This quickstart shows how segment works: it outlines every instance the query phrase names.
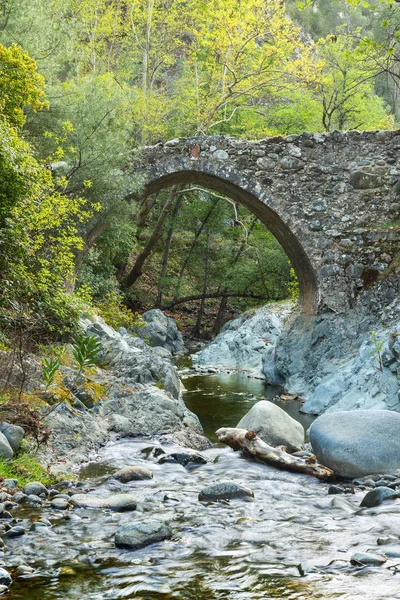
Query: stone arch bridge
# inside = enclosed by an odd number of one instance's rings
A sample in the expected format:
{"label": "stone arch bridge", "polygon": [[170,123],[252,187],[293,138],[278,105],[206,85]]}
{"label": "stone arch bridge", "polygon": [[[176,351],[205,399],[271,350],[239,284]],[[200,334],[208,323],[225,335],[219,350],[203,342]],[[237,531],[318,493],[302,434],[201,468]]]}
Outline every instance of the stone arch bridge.
{"label": "stone arch bridge", "polygon": [[176,184],[197,184],[221,193],[244,205],[260,219],[277,239],[290,259],[299,279],[301,304],[304,312],[313,313],[325,309],[343,313],[352,305],[359,294],[394,270],[399,253],[400,228],[396,228],[395,223],[400,216],[400,131],[360,132],[356,131],[293,135],[285,137],[274,137],[255,142],[220,136],[179,139],[143,148],[135,168],[144,175],[146,195]]}

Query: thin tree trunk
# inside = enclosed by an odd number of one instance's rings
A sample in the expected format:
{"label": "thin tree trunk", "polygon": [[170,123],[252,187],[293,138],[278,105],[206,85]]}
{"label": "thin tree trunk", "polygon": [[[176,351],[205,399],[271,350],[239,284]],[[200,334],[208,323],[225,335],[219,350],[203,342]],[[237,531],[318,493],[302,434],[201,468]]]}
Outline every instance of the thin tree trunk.
{"label": "thin tree trunk", "polygon": [[160,214],[154,229],[144,248],[137,256],[134,264],[126,278],[125,282],[128,287],[131,287],[141,275],[144,264],[154,248],[159,238],[163,226],[168,216],[170,208],[175,199],[178,190],[177,186],[172,187],[168,198]]}
{"label": "thin tree trunk", "polygon": [[[216,319],[215,320],[213,328],[213,334],[216,335],[221,331],[224,316],[228,300],[228,296],[222,296]],[[248,239],[252,232],[254,228],[257,221],[257,217],[254,217],[245,239],[242,242],[235,256],[230,270],[235,267],[239,260],[243,252],[246,247]],[[227,290],[226,284],[230,277],[226,278],[224,283],[223,292],[226,292]]]}
{"label": "thin tree trunk", "polygon": [[263,300],[266,298],[263,296],[258,296],[250,293],[250,294],[243,292],[217,292],[213,293],[209,293],[183,297],[179,299],[174,300],[167,304],[161,306],[160,308],[164,310],[168,310],[180,304],[184,304],[190,302],[201,300],[204,298],[206,299],[225,298],[237,297],[238,298],[249,298],[259,300]]}
{"label": "thin tree trunk", "polygon": [[219,201],[217,198],[213,203],[210,209],[196,232],[185,258],[182,264],[178,278],[177,286],[175,292],[174,297],[175,301],[178,297],[179,293],[183,276],[197,241],[204,229],[208,221],[216,207]]}
{"label": "thin tree trunk", "polygon": [[202,319],[203,317],[205,307],[205,303],[208,285],[209,275],[209,261],[210,239],[210,230],[208,227],[207,230],[206,255],[205,260],[204,279],[203,286],[203,295],[197,316],[195,327],[193,332],[196,337],[200,337]]}
{"label": "thin tree trunk", "polygon": [[164,280],[167,270],[169,256],[176,220],[182,203],[183,197],[182,195],[178,195],[171,217],[171,224],[167,234],[167,236],[160,275],[158,285],[158,292],[156,304],[157,307],[161,306],[162,302],[164,284]]}

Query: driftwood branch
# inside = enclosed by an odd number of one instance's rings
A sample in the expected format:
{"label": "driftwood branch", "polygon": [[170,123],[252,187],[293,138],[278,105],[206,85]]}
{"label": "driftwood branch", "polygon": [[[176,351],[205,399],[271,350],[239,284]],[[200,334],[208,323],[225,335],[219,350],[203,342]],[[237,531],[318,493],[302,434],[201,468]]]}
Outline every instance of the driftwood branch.
{"label": "driftwood branch", "polygon": [[229,446],[235,451],[241,450],[247,455],[269,465],[280,469],[302,473],[310,475],[322,480],[325,480],[333,477],[334,473],[331,469],[319,464],[315,461],[294,456],[281,449],[270,446],[260,439],[254,432],[243,429],[235,428],[221,428],[215,433],[219,441]]}

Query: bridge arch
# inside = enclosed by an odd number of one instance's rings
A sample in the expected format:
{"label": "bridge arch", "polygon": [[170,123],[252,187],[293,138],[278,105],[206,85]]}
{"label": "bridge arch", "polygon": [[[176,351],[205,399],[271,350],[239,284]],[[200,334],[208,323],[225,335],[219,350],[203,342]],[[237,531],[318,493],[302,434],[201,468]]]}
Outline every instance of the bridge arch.
{"label": "bridge arch", "polygon": [[298,278],[299,286],[299,303],[303,312],[312,314],[317,311],[319,300],[318,285],[316,276],[310,260],[300,241],[290,227],[272,206],[262,192],[258,184],[250,181],[246,183],[232,171],[221,166],[210,163],[179,160],[169,160],[162,164],[157,162],[157,173],[153,172],[148,178],[145,190],[145,196],[153,194],[171,186],[181,184],[195,184],[219,193],[243,205],[257,217],[276,238],[289,258]]}
{"label": "bridge arch", "polygon": [[132,168],[142,176],[146,195],[178,183],[194,183],[218,192],[243,204],[261,220],[276,238],[290,259],[299,278],[302,312],[311,313],[327,309],[340,313],[346,312],[366,289],[377,284],[390,274],[399,259],[400,229],[396,225],[400,212],[400,201],[397,183],[400,171],[400,130],[396,131],[311,133],[251,141],[220,136],[181,138],[142,148],[132,161]]}

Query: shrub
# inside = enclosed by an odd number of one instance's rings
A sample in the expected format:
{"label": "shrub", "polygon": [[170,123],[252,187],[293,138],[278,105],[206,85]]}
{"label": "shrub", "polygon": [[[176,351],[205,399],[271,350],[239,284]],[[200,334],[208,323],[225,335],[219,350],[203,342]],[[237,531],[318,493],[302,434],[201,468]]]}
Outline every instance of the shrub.
{"label": "shrub", "polygon": [[98,302],[97,307],[100,315],[108,325],[117,330],[122,327],[128,329],[132,329],[138,326],[143,326],[144,323],[139,314],[131,311],[124,305],[122,297],[115,291],[113,291],[108,293],[102,301]]}
{"label": "shrub", "polygon": [[84,335],[76,339],[76,340],[72,347],[72,355],[79,368],[79,373],[82,373],[83,370],[87,368],[92,368],[100,363],[100,355],[102,350],[102,346],[95,336]]}

